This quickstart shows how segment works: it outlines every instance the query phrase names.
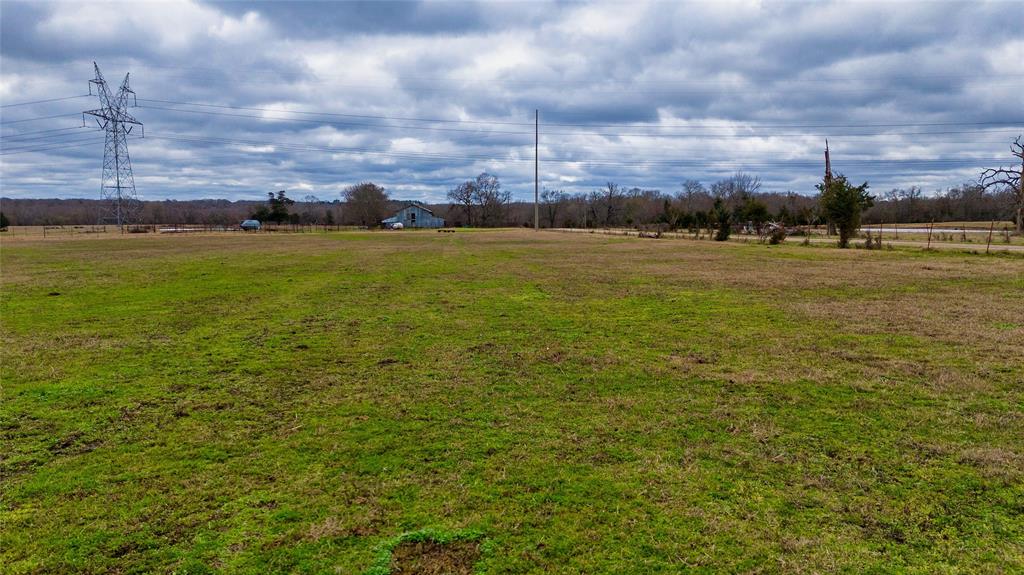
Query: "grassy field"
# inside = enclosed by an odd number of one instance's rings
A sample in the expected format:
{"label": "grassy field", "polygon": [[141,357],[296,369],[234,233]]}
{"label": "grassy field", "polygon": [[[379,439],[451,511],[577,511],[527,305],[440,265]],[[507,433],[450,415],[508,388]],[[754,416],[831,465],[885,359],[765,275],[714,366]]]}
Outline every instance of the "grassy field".
{"label": "grassy field", "polygon": [[[923,247],[924,242],[937,249],[948,248],[964,251],[985,250],[989,238],[990,222],[946,222],[933,224],[935,231],[931,235],[926,232],[930,224],[923,223],[897,224],[882,224],[881,231],[883,242],[920,242],[922,246],[903,245],[902,247]],[[116,226],[68,225],[64,226],[13,226],[1,235],[7,241],[19,241],[30,239],[42,239],[59,240],[78,239],[93,240],[100,238],[122,235]],[[141,226],[148,234],[175,235],[212,234],[220,235],[246,233],[235,226],[225,226],[219,231],[203,231],[203,225],[167,225]],[[1024,247],[1024,236],[1015,234],[1013,222],[993,222],[991,249],[1017,251]],[[303,226],[298,228],[287,225],[275,226],[268,223],[263,232],[304,233],[331,231],[358,231],[355,227],[327,230],[322,226]],[[586,229],[565,228],[560,231],[580,233],[610,233],[637,234],[636,228]],[[807,229],[815,240],[835,242],[837,237],[826,235],[827,228],[823,225]],[[880,231],[877,224],[864,226],[853,242],[862,244],[868,230],[875,239]],[[693,239],[693,233],[682,230],[665,233],[667,239]],[[758,241],[757,235],[738,233],[732,233],[732,241]],[[804,238],[795,235],[788,238],[786,242],[799,243]],[[705,229],[700,234],[701,239],[710,239]],[[177,232],[168,231],[177,228]]]}
{"label": "grassy field", "polygon": [[7,241],[0,247],[2,359],[0,573],[407,573],[417,561],[493,573],[812,573],[816,572],[1003,573],[1024,570],[1024,259],[1019,256],[676,241],[522,231],[473,233],[356,233],[169,236]]}

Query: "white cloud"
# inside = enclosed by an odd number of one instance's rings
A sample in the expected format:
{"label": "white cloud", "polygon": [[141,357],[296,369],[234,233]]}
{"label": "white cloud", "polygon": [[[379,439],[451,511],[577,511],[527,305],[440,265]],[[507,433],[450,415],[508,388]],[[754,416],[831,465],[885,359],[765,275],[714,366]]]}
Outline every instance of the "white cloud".
{"label": "white cloud", "polygon": [[108,38],[124,37],[142,42],[155,43],[159,50],[167,52],[188,51],[199,39],[216,39],[235,43],[260,39],[269,29],[256,12],[246,13],[241,19],[224,15],[215,9],[190,0],[174,1],[109,3],[93,2],[55,5],[49,17],[38,25],[39,33],[46,39],[57,42],[70,39],[83,43],[98,43]]}
{"label": "white cloud", "polygon": [[[111,79],[129,71],[143,107],[134,111],[154,139],[131,144],[137,177],[147,197],[179,197],[214,190],[242,194],[281,184],[327,196],[343,182],[369,180],[438,201],[450,186],[485,169],[497,172],[507,187],[523,197],[532,196],[532,110],[541,109],[542,172],[546,182],[581,192],[607,181],[673,191],[684,178],[712,179],[741,167],[760,174],[769,187],[794,186],[809,193],[821,170],[785,167],[787,161],[818,162],[826,135],[833,142],[837,164],[852,158],[992,157],[1004,154],[1010,136],[965,125],[940,128],[944,123],[1019,120],[1024,54],[1013,3],[652,3],[423,5],[404,15],[389,5],[374,5],[346,20],[348,5],[232,4],[177,3],[49,4],[17,21],[6,5],[0,97],[6,102],[58,97],[81,91],[95,58]],[[102,149],[82,147],[3,157],[3,194],[32,195],[39,189],[30,177],[44,167],[60,166],[63,194],[92,197]],[[883,187],[913,183],[916,176],[930,185],[954,185],[968,172],[958,167],[939,171],[863,170]],[[4,109],[4,120],[79,111],[95,103],[87,100]],[[30,124],[4,125],[2,135],[74,125],[75,117]],[[900,128],[849,128],[885,123],[916,125]],[[466,122],[421,122],[402,118],[436,118]],[[156,101],[204,103],[227,108],[190,106]],[[900,135],[900,131],[969,133]]]}

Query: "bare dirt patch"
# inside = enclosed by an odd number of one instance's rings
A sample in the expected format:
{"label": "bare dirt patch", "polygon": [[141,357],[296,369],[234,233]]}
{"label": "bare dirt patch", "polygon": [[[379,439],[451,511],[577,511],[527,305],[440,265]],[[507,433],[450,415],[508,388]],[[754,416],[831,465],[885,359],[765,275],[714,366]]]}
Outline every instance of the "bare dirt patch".
{"label": "bare dirt patch", "polygon": [[407,542],[400,544],[394,548],[390,565],[391,573],[397,575],[472,575],[473,567],[480,555],[480,545],[475,541],[456,541],[448,543],[440,543],[433,541],[421,541],[419,542]]}

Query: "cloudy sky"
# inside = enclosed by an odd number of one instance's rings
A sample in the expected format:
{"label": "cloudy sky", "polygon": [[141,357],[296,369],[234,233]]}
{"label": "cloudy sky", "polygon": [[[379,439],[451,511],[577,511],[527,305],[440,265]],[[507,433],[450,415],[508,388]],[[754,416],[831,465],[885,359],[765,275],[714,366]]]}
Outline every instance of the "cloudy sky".
{"label": "cloudy sky", "polygon": [[709,183],[740,170],[760,176],[768,190],[810,193],[821,176],[824,139],[829,138],[835,169],[880,191],[914,184],[930,191],[976,179],[981,167],[1009,160],[1009,143],[1024,130],[1024,2],[776,3],[772,2],[638,3],[287,2],[0,3],[1,195],[8,197],[98,197],[104,138],[91,119],[83,129],[81,112],[100,105],[87,95],[95,60],[114,90],[128,73],[139,104],[129,111],[145,125],[145,137],[128,142],[138,191],[142,199],[261,198],[267,191],[286,189],[296,198],[336,199],[345,185],[368,180],[384,185],[395,198],[440,201],[450,187],[483,171],[494,172],[519,200],[533,196],[534,110],[540,111],[540,185],[580,193],[611,182],[675,192],[687,178]]}

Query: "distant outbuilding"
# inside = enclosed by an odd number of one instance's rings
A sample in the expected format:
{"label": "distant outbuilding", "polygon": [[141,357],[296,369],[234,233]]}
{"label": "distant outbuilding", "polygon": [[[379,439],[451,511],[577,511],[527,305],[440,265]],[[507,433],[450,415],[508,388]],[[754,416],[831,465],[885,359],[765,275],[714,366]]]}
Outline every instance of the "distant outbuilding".
{"label": "distant outbuilding", "polygon": [[248,231],[257,231],[261,229],[261,221],[253,219],[248,219],[243,221],[240,225],[241,229]]}
{"label": "distant outbuilding", "polygon": [[417,202],[412,202],[399,210],[392,216],[381,221],[382,225],[386,228],[400,229],[402,228],[396,228],[396,224],[401,224],[401,227],[416,228],[439,228],[444,227],[445,223],[444,219],[436,216],[430,209]]}

